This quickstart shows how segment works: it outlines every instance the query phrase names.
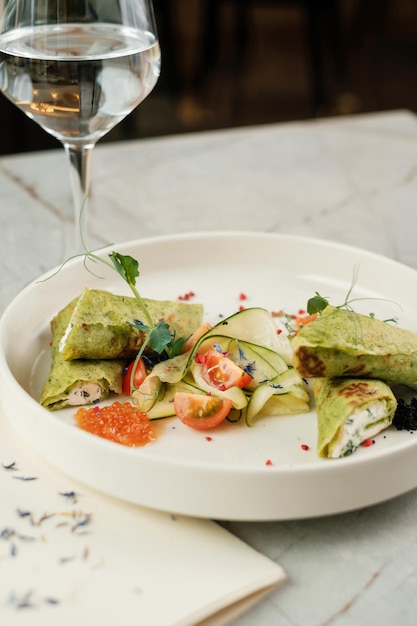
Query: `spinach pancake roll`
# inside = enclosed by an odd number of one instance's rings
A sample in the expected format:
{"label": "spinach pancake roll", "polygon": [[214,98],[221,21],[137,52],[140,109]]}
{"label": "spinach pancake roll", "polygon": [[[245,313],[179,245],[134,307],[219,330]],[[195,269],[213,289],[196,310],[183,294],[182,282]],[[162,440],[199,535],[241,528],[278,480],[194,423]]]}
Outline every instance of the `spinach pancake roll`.
{"label": "spinach pancake roll", "polygon": [[342,376],[364,378],[374,378],[417,388],[417,334],[383,321],[348,310],[339,309],[328,306],[314,321],[303,327],[291,341],[294,354],[294,365],[301,376],[306,378],[321,377],[338,377]]}
{"label": "spinach pancake roll", "polygon": [[318,432],[317,451],[319,456],[329,458],[337,458],[346,456],[354,452],[363,441],[373,437],[391,425],[397,405],[396,398],[388,385],[384,382],[379,380],[344,378],[316,378],[312,381],[316,407]]}
{"label": "spinach pancake roll", "polygon": [[111,391],[118,394],[122,393],[122,375],[126,362],[119,360],[81,360],[65,361],[59,350],[59,344],[78,301],[77,298],[56,315],[51,322],[52,340],[51,346],[52,362],[48,376],[44,384],[40,398],[40,402],[46,409],[55,410],[67,407],[93,404],[108,397]]}
{"label": "spinach pancake roll", "polygon": [[[147,325],[145,320],[141,318],[141,311],[135,298],[117,295],[110,292],[92,289],[85,289],[74,309],[59,345],[59,350],[64,360],[81,359],[133,359],[141,348],[146,334],[140,329],[140,323]],[[164,320],[176,338],[182,337],[187,338],[201,325],[203,317],[203,305],[195,303],[143,299],[154,324]]]}

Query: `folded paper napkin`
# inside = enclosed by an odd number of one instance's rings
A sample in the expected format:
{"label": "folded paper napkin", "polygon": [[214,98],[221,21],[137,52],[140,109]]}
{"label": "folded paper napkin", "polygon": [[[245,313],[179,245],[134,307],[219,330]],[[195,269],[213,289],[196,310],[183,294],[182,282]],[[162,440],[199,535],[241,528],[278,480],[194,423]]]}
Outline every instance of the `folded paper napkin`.
{"label": "folded paper napkin", "polygon": [[250,607],[286,578],[281,567],[257,552],[213,522],[160,513],[103,496],[47,466],[23,444],[0,411],[0,622],[12,626],[73,626],[93,618],[102,626],[113,626],[118,623],[152,626],[225,625]]}

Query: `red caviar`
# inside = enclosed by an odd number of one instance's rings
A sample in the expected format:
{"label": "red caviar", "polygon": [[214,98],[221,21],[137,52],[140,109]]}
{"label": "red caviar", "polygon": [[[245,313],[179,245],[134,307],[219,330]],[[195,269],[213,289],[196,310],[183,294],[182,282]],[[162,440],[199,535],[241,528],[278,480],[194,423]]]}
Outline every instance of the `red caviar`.
{"label": "red caviar", "polygon": [[77,410],[75,418],[78,427],[93,434],[120,444],[131,447],[146,445],[156,438],[151,428],[150,421],[147,414],[138,410],[135,406],[128,402],[116,402],[107,406],[96,406],[88,408],[83,407]]}

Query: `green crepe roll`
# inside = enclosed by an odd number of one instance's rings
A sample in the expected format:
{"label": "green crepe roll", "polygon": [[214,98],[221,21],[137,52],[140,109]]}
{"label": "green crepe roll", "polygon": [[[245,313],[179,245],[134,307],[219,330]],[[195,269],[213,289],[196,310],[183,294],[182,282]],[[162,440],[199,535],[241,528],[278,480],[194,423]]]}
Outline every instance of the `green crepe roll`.
{"label": "green crepe roll", "polygon": [[90,405],[108,397],[111,392],[122,393],[122,375],[126,362],[118,360],[95,360],[87,361],[83,360],[65,361],[59,350],[59,344],[65,332],[72,314],[78,302],[78,297],[55,316],[51,322],[52,340],[51,348],[52,362],[49,374],[44,384],[39,401],[46,409],[55,410],[71,406]]}
{"label": "green crepe roll", "polygon": [[397,406],[397,401],[390,387],[384,381],[373,379],[335,378],[313,378],[312,383],[316,406],[318,431],[317,452],[320,457],[331,458],[343,457],[353,453],[362,442],[373,437],[391,425]]}
{"label": "green crepe roll", "polygon": [[339,309],[328,306],[315,320],[303,327],[291,341],[294,355],[294,366],[303,378],[323,377],[336,377],[373,378],[417,388],[417,334],[372,317],[359,314],[349,310]]}
{"label": "green crepe roll", "polygon": [[[65,360],[82,359],[133,359],[143,344],[145,334],[136,324],[137,320],[146,325],[146,320],[141,319],[141,313],[135,298],[117,295],[102,290],[85,289],[75,306],[59,344],[59,352]],[[201,325],[203,318],[203,305],[196,303],[143,299],[154,323],[165,321],[176,338],[183,337],[187,338]]]}

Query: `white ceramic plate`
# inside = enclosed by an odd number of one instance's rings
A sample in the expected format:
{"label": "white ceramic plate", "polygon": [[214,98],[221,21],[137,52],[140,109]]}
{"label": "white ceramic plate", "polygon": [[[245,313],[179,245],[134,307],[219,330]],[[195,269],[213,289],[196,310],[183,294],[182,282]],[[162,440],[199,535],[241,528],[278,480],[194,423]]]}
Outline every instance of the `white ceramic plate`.
{"label": "white ceramic plate", "polygon": [[[208,434],[187,428],[174,418],[165,421],[156,442],[144,448],[131,449],[96,437],[77,428],[73,423],[74,408],[51,413],[38,404],[37,399],[49,366],[49,320],[87,285],[120,293],[129,293],[120,277],[100,263],[94,268],[101,278],[87,272],[80,259],[66,265],[57,275],[43,282],[35,281],[19,294],[7,309],[0,323],[0,357],[1,397],[7,417],[23,438],[43,459],[80,481],[109,494],[152,508],[193,516],[233,520],[281,520],[326,515],[363,507],[394,497],[417,486],[417,435],[391,428],[377,437],[375,445],[361,448],[350,457],[337,460],[320,460],[316,454],[316,421],[314,411],[298,416],[269,418],[258,421],[254,427],[226,424]],[[258,306],[293,313],[306,306],[307,299],[317,291],[335,305],[342,304],[351,285],[355,266],[360,273],[352,296],[365,299],[354,304],[358,312],[373,313],[384,319],[397,316],[401,326],[417,331],[416,271],[385,258],[346,246],[298,237],[237,232],[233,233],[206,233],[148,239],[115,246],[116,250],[139,259],[141,274],[138,285],[142,295],[150,298],[173,299],[191,290],[195,292],[195,301],[204,302],[207,320],[214,322],[238,309],[242,292],[247,295],[246,306]]]}

